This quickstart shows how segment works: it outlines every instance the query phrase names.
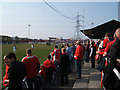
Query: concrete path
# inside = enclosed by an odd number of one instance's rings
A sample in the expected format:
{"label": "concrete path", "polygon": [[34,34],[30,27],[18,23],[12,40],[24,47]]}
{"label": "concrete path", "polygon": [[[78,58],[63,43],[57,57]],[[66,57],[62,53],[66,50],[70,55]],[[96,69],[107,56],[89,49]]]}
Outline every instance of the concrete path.
{"label": "concrete path", "polygon": [[90,90],[88,89],[92,90],[90,89],[94,90],[92,89],[97,90],[95,89],[99,90],[103,90],[103,88],[101,88],[101,73],[96,69],[97,67],[97,63],[96,66],[93,70],[91,67],[91,63],[84,62],[86,63],[83,64],[82,71],[82,79],[77,79],[74,84],[73,86],[73,90],[79,89],[80,90]]}

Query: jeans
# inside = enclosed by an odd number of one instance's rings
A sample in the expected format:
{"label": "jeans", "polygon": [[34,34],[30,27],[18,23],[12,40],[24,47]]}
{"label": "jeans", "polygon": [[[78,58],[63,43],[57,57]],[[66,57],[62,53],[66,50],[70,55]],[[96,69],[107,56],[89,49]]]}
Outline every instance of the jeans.
{"label": "jeans", "polygon": [[77,77],[80,78],[81,78],[81,64],[82,60],[75,59],[77,60],[75,60],[75,64],[77,71]]}

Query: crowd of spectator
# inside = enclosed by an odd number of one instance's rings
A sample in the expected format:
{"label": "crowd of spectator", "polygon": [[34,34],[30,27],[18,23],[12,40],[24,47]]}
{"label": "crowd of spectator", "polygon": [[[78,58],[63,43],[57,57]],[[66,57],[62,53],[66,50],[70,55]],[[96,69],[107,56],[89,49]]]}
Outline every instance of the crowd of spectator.
{"label": "crowd of spectator", "polygon": [[[91,68],[96,69],[97,69],[101,72],[102,76],[103,74],[105,75],[101,77],[101,86],[105,88],[104,89],[108,90],[112,90],[115,88],[120,88],[120,74],[119,76],[120,68],[120,28],[119,28],[115,31],[114,38],[110,37],[110,33],[106,33],[104,39],[99,40],[96,42],[93,40],[87,40],[84,45],[79,41],[75,42],[77,43],[68,44],[70,43],[62,44],[60,50],[58,46],[59,45],[55,45],[53,51],[47,56],[47,60],[45,61],[44,62],[42,66],[40,66],[40,62],[38,58],[37,57],[32,55],[32,51],[34,47],[32,43],[32,50],[28,48],[26,51],[26,57],[23,58],[20,62],[16,60],[15,50],[14,49],[12,53],[8,53],[8,54],[4,56],[4,62],[6,66],[6,72],[4,77],[3,78],[3,85],[6,87],[8,87],[8,90],[16,89],[18,88],[22,89],[23,88],[22,84],[24,80],[25,83],[25,86],[31,90],[33,90],[34,87],[36,89],[34,90],[40,90],[40,78],[43,78],[45,82],[49,82],[48,81],[54,84],[60,83],[59,84],[60,86],[64,86],[64,85],[69,83],[68,74],[71,74],[72,70],[71,65],[72,62],[75,62],[76,71],[77,71],[75,79],[81,79],[82,77],[82,62],[87,63],[91,62]],[[95,64],[96,61],[98,65],[98,67],[97,68]],[[16,49],[16,45],[12,48]],[[34,82],[34,86],[33,85]]]}

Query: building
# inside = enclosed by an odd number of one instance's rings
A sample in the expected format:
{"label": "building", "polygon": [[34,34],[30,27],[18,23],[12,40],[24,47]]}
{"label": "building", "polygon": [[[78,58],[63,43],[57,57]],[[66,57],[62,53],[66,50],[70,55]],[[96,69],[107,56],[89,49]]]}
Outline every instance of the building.
{"label": "building", "polygon": [[[107,22],[93,28],[86,30],[84,30],[84,34],[90,38],[93,39],[102,39],[105,35],[105,33],[109,32],[111,36],[113,36],[115,31],[116,31],[116,29],[120,28],[120,22],[115,20],[110,20],[112,21]],[[83,32],[83,30],[80,31]]]}

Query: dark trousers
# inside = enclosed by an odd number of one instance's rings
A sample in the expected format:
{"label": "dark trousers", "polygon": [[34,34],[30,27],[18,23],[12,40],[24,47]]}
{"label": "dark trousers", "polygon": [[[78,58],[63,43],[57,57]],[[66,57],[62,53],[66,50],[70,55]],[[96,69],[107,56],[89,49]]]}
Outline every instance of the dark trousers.
{"label": "dark trousers", "polygon": [[71,62],[70,60],[68,67],[68,74],[72,73],[71,72]]}
{"label": "dark trousers", "polygon": [[88,62],[89,62],[89,52],[85,51],[85,56],[84,54],[85,58],[85,61]]}
{"label": "dark trousers", "polygon": [[91,57],[91,64],[92,68],[95,68],[95,57]]}
{"label": "dark trousers", "polygon": [[59,66],[57,65],[59,65],[58,61],[54,61],[54,63],[56,66],[56,67],[53,80],[53,84],[55,84],[59,82]]}
{"label": "dark trousers", "polygon": [[[15,82],[17,83],[12,85],[9,83],[10,85],[9,84],[8,89],[5,90],[19,90],[17,89],[22,90],[23,90],[22,85],[22,83]],[[22,81],[21,80],[21,82],[22,82]],[[12,81],[12,83],[13,83],[13,82]]]}
{"label": "dark trousers", "polygon": [[29,90],[33,90],[33,82],[35,86],[35,90],[39,90],[40,89],[39,85],[39,81],[38,77],[34,77],[36,78],[26,79]]}
{"label": "dark trousers", "polygon": [[66,84],[68,83],[68,73],[67,69],[63,69],[61,70],[60,71],[61,83],[61,85],[64,85],[64,79]]}

